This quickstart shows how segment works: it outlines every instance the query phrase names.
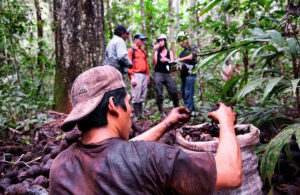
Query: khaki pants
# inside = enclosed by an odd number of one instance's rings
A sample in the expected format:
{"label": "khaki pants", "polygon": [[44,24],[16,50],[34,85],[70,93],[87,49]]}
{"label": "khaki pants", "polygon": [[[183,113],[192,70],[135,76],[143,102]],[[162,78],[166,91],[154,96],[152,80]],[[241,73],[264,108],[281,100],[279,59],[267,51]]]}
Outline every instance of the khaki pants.
{"label": "khaki pants", "polygon": [[137,84],[134,88],[131,84],[131,89],[132,103],[138,103],[145,102],[147,94],[147,77],[146,73],[136,73],[135,71],[134,76],[136,80]]}

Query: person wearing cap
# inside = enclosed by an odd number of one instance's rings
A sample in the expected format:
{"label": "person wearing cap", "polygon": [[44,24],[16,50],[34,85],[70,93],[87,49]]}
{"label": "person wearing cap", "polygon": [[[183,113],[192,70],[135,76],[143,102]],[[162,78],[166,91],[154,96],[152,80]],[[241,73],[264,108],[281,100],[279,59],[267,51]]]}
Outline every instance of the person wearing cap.
{"label": "person wearing cap", "polygon": [[134,43],[133,47],[128,50],[128,56],[131,61],[133,65],[128,71],[129,76],[131,83],[131,93],[134,112],[133,122],[135,122],[140,118],[138,117],[143,117],[143,102],[145,102],[147,94],[147,85],[150,84],[149,69],[148,61],[147,59],[147,55],[145,51],[142,47],[144,44],[147,37],[146,37],[141,33],[139,33],[134,36],[134,40],[135,44]]}
{"label": "person wearing cap", "polygon": [[167,90],[169,94],[172,99],[174,107],[178,107],[179,105],[179,100],[177,88],[177,85],[172,75],[171,75],[169,62],[174,62],[174,55],[172,51],[168,50],[167,45],[167,36],[163,34],[162,34],[157,37],[157,41],[158,43],[154,46],[153,51],[153,55],[152,60],[155,67],[154,74],[154,82],[156,93],[156,101],[159,111],[160,112],[162,117],[166,116],[164,111],[163,108],[163,102],[164,98],[163,93],[163,85],[165,85]]}
{"label": "person wearing cap", "polygon": [[220,138],[219,147],[215,156],[211,152],[186,153],[177,147],[155,142],[173,125],[188,118],[187,109],[183,107],[174,108],[164,120],[144,133],[128,141],[131,128],[132,109],[130,105],[130,96],[127,92],[120,72],[112,66],[99,66],[88,70],[79,75],[74,81],[71,92],[72,110],[61,126],[63,131],[71,131],[76,124],[82,133],[80,139],[62,152],[55,158],[50,169],[49,184],[50,194],[200,194],[211,194],[215,190],[232,188],[241,185],[242,175],[241,158],[238,144],[234,132],[234,125],[235,115],[230,108],[220,103],[217,111],[212,112],[208,114],[220,122]]}
{"label": "person wearing cap", "polygon": [[[194,104],[194,86],[196,78],[196,73],[192,73],[192,71],[197,63],[197,57],[196,55],[197,51],[197,47],[193,45],[191,46],[189,43],[189,38],[186,32],[180,32],[177,36],[177,40],[180,45],[180,46],[185,49],[179,54],[179,58],[176,61],[180,63],[179,68],[181,71],[181,91],[183,100],[186,108],[187,108],[192,112],[192,116],[196,116],[196,108]],[[182,63],[179,62],[184,62]]]}
{"label": "person wearing cap", "polygon": [[103,65],[110,65],[114,67],[119,70],[122,74],[124,83],[127,84],[126,77],[126,75],[128,71],[128,69],[132,67],[132,64],[127,55],[127,49],[125,40],[126,41],[127,40],[129,33],[126,28],[122,25],[120,25],[116,27],[114,31],[114,35],[107,45],[106,47],[105,54],[105,59],[102,64]]}

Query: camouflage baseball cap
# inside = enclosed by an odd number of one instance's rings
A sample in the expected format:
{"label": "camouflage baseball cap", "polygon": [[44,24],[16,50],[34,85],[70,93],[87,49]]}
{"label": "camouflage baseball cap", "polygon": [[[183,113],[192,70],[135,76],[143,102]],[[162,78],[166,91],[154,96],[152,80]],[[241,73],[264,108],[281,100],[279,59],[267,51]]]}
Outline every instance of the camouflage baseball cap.
{"label": "camouflage baseball cap", "polygon": [[68,116],[64,121],[61,127],[62,131],[68,131],[73,129],[77,121],[85,117],[89,114],[98,106],[102,99],[105,93],[113,90],[125,87],[125,85],[122,79],[122,75],[118,70],[113,67],[109,65],[99,66],[88,70],[82,73],[76,78],[74,82],[71,90],[71,94],[72,110]]}

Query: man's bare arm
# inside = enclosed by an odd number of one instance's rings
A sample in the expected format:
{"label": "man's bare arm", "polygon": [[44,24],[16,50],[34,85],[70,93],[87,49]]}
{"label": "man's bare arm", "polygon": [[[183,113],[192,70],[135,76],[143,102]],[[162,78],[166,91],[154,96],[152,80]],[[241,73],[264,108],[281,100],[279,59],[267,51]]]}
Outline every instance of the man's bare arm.
{"label": "man's bare arm", "polygon": [[235,188],[239,187],[242,183],[242,164],[240,148],[234,131],[234,127],[235,113],[233,113],[231,108],[227,107],[223,104],[219,102],[219,109],[216,111],[210,113],[207,115],[219,121],[220,127],[219,145],[217,151],[215,158],[216,163],[217,175],[217,179],[215,187],[215,190],[219,190],[226,189]]}
{"label": "man's bare arm", "polygon": [[176,123],[180,120],[183,120],[188,118],[190,116],[186,113],[189,113],[189,110],[184,107],[178,107],[173,109],[172,109],[171,113],[161,122],[147,131],[143,133],[138,136],[131,139],[130,141],[144,140],[145,141],[158,141],[161,136],[167,131],[168,131],[170,126]]}

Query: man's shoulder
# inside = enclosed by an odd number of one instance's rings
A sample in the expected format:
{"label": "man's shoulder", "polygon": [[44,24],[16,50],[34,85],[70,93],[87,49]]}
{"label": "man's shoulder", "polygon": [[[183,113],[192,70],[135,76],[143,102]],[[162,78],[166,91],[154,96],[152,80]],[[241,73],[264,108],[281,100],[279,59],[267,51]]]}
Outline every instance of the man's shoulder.
{"label": "man's shoulder", "polygon": [[122,38],[116,35],[114,35],[111,40],[113,42],[125,42]]}
{"label": "man's shoulder", "polygon": [[74,150],[74,148],[77,143],[74,143],[66,149],[64,150],[60,153],[59,154],[53,161],[53,164],[58,164],[63,162],[64,160],[65,159],[66,159],[71,156],[75,153]]}

